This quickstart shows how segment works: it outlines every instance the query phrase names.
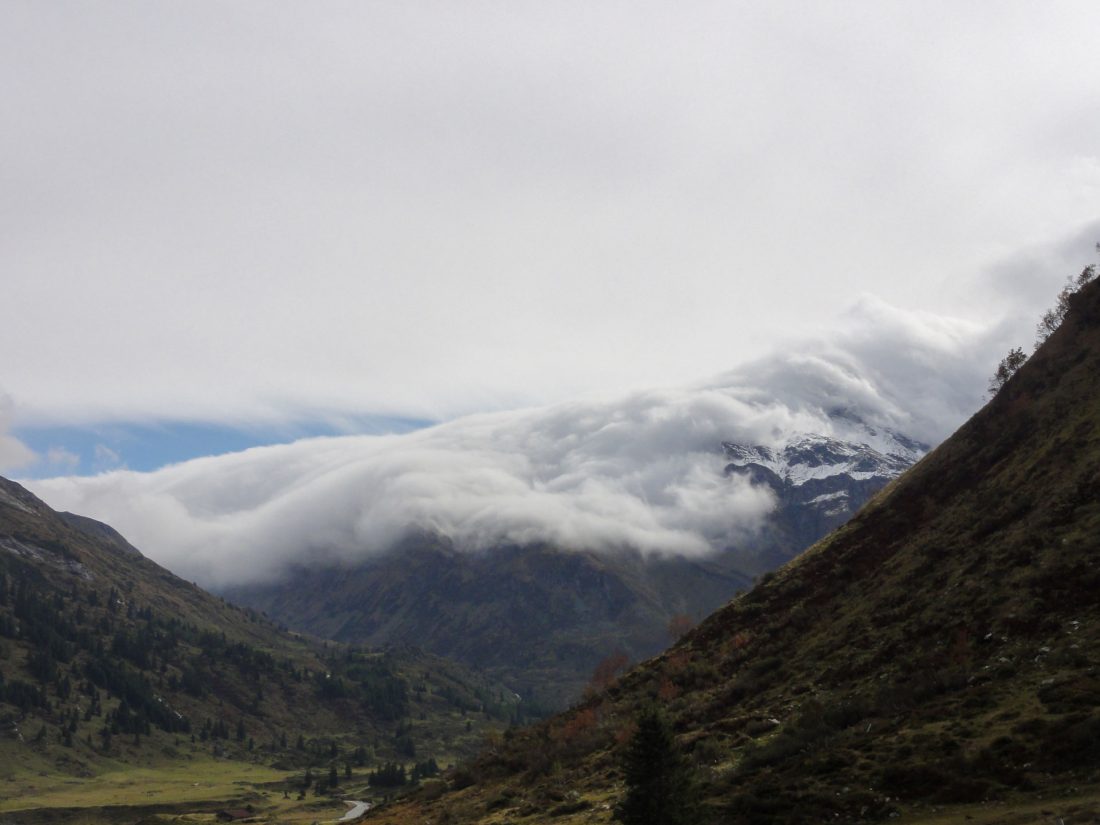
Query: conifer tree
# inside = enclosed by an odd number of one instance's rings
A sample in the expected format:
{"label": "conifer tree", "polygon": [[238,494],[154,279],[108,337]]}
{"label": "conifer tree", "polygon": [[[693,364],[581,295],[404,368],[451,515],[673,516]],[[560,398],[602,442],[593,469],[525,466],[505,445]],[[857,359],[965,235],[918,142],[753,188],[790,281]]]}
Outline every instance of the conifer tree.
{"label": "conifer tree", "polygon": [[616,809],[615,817],[625,825],[693,825],[697,822],[693,779],[690,767],[676,748],[675,742],[668,720],[655,708],[649,708],[642,711],[637,720],[637,730],[625,750],[622,764],[627,791],[625,796]]}

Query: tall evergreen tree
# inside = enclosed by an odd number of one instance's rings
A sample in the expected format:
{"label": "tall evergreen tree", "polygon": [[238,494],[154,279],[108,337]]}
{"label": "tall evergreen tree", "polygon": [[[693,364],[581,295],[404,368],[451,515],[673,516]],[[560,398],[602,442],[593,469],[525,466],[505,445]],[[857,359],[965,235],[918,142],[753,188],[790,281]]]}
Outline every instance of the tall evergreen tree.
{"label": "tall evergreen tree", "polygon": [[616,809],[615,817],[625,825],[694,825],[697,821],[693,778],[690,766],[677,750],[670,725],[662,713],[657,708],[649,708],[642,711],[637,720],[637,730],[625,750],[622,764],[627,791],[625,796]]}

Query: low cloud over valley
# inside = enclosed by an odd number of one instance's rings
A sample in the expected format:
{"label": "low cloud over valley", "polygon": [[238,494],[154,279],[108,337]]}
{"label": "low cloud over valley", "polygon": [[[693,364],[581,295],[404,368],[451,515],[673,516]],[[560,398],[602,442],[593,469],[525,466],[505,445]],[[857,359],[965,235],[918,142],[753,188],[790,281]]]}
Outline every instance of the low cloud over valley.
{"label": "low cloud over valley", "polygon": [[64,477],[29,483],[53,506],[98,518],[115,526],[149,556],[183,576],[214,587],[275,579],[295,565],[350,561],[389,551],[410,530],[435,530],[470,552],[502,542],[549,542],[568,549],[617,550],[630,547],[646,553],[696,555],[750,537],[775,505],[773,494],[736,476],[725,477],[721,441],[773,445],[792,434],[810,432],[860,440],[871,430],[889,429],[932,444],[944,437],[980,404],[988,366],[1002,347],[1001,334],[967,322],[902,312],[870,297],[857,304],[833,331],[708,381],[685,387],[637,392],[509,412],[473,415],[403,435],[315,438],[181,463],[148,473],[113,471],[93,477]]}

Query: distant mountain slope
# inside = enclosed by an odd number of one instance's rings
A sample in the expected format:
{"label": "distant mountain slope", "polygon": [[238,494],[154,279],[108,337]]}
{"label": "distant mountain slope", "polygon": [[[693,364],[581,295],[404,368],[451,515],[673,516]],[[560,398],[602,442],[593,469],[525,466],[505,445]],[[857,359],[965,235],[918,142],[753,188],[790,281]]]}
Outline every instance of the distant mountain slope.
{"label": "distant mountain slope", "polygon": [[281,631],[256,612],[235,607],[182,580],[147,559],[108,525],[67,513],[56,513],[19,485],[0,478],[0,781],[26,769],[88,776],[110,765],[207,754],[304,766],[348,759],[360,748],[360,761],[404,757],[451,759],[474,748],[484,730],[516,719],[524,713],[512,694],[452,663],[412,649],[356,650],[311,641]]}
{"label": "distant mountain slope", "polygon": [[1100,282],[1075,295],[1063,325],[984,409],[841,528],[758,586],[709,618],[677,646],[630,672],[617,685],[549,722],[497,743],[439,800],[420,799],[376,816],[375,821],[522,822],[608,822],[622,789],[617,757],[639,707],[657,701],[673,720],[678,746],[695,764],[704,811],[701,823],[905,822],[1093,822],[1100,809],[1100,365]]}
{"label": "distant mountain slope", "polygon": [[759,532],[704,558],[646,557],[627,547],[615,553],[560,549],[551,545],[500,545],[475,553],[457,551],[447,539],[428,535],[411,539],[389,554],[355,565],[315,565],[299,569],[284,581],[224,591],[230,600],[259,609],[289,625],[329,639],[365,644],[411,643],[493,674],[539,705],[561,706],[577,697],[600,661],[620,653],[635,661],[653,655],[674,640],[668,628],[676,616],[702,617],[751,584],[753,577],[776,567],[843,522],[872,495],[920,456],[927,447],[895,433],[878,431],[850,419],[843,424],[882,448],[820,436],[801,435],[777,450],[723,443],[727,476],[742,475],[774,492],[778,509]]}
{"label": "distant mountain slope", "polygon": [[[551,547],[500,547],[478,554],[455,551],[446,540],[427,537],[408,541],[395,553],[352,567],[318,567],[300,570],[291,583],[229,590],[226,595],[233,601],[264,610],[290,626],[341,641],[375,645],[398,643],[415,644],[494,675],[535,705],[560,708],[581,691],[599,661],[619,652],[634,660],[652,654],[672,641],[667,628],[672,616],[692,613],[702,604],[719,604],[750,581],[746,576],[726,573],[713,564],[675,559],[648,562],[629,550],[617,556],[559,550]],[[318,607],[318,593],[327,593],[328,609]]]}

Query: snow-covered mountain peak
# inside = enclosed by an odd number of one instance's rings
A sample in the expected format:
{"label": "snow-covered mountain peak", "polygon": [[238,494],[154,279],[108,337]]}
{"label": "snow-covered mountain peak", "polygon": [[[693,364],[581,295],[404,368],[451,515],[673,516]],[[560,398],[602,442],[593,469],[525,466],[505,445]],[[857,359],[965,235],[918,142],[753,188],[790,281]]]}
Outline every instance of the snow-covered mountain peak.
{"label": "snow-covered mountain peak", "polygon": [[863,433],[871,437],[861,441],[850,441],[817,434],[800,434],[792,436],[776,447],[742,445],[723,441],[722,446],[729,463],[726,468],[727,473],[743,468],[754,470],[767,470],[786,486],[798,487],[811,481],[843,476],[856,480],[891,479],[901,474],[927,451],[928,447],[892,431],[878,430],[862,425]]}

